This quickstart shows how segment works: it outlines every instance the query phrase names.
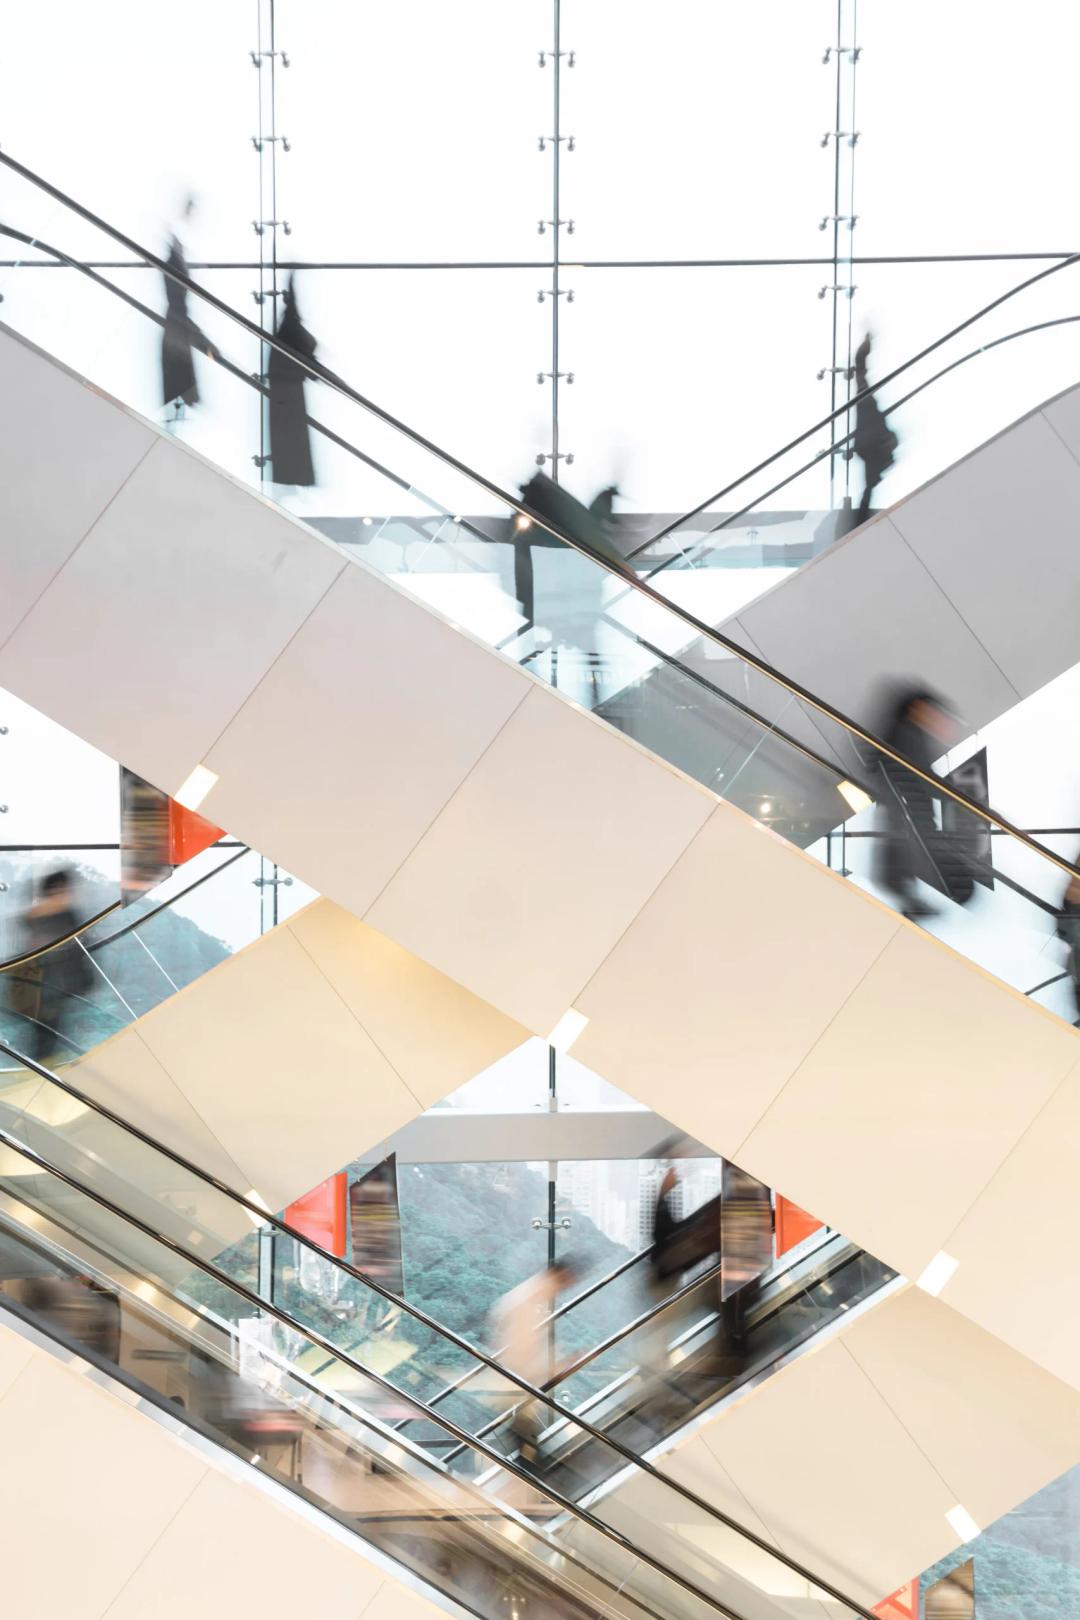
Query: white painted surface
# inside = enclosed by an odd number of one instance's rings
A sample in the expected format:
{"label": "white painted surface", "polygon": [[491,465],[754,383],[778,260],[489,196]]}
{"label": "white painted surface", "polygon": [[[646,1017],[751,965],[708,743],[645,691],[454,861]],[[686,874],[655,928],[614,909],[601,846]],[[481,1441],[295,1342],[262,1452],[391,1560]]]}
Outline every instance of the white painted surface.
{"label": "white painted surface", "polygon": [[[5,1612],[24,1620],[189,1620],[190,1615],[223,1616],[250,1612],[275,1620],[313,1612],[332,1620],[444,1617],[448,1611],[402,1585],[364,1555],[362,1547],[320,1528],[308,1511],[298,1512],[251,1483],[230,1459],[215,1461],[90,1378],[78,1362],[65,1363],[0,1322],[0,1445],[5,1463],[0,1475]],[[7,1369],[19,1363],[20,1371],[4,1383]]]}
{"label": "white painted surface", "polygon": [[[366,571],[349,565],[212,748],[207,760],[221,780],[203,808],[251,845],[294,872],[304,866],[306,880],[320,892],[330,892],[359,916],[369,907],[533,685],[527,677]],[[312,837],[311,790],[318,784],[319,835]],[[387,781],[396,784],[393,795],[382,790]]]}
{"label": "white painted surface", "polygon": [[547,689],[536,685],[368,913],[366,920],[544,1036],[555,1026],[710,814],[715,802],[709,793]]}
{"label": "white painted surface", "polygon": [[3,492],[2,543],[0,547],[0,642],[9,636],[72,553],[118,489],[158,439],[154,431],[59,365],[44,362],[35,350],[0,329],[0,372],[5,382],[0,394],[0,488]]}
{"label": "white painted surface", "polygon": [[708,1143],[731,1156],[901,926],[885,908],[850,904],[851,893],[843,881],[722,804],[614,947],[576,1003],[591,1021],[573,1051],[578,1059]]}
{"label": "white painted surface", "polygon": [[[181,786],[346,563],[341,554],[245,488],[223,476],[174,441],[161,437],[115,497],[0,651],[0,678],[46,714],[67,713],[69,729],[171,793]],[[59,650],[70,649],[79,678]],[[57,440],[58,463],[67,446]],[[213,793],[203,807],[213,815]]]}

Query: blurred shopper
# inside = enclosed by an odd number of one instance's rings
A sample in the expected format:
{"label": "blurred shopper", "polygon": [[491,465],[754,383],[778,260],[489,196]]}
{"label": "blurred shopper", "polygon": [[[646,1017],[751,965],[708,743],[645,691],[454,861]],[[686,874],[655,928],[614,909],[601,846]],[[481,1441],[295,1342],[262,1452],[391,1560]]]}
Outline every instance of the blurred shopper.
{"label": "blurred shopper", "polygon": [[1057,934],[1067,945],[1067,970],[1071,980],[1074,1000],[1075,1025],[1080,1028],[1080,879],[1071,877],[1064,896],[1058,920]]}
{"label": "blurred shopper", "polygon": [[[306,411],[305,384],[309,374],[305,367],[276,348],[270,348],[268,363],[270,452],[273,480],[275,484],[310,488],[315,482],[310,436]],[[274,337],[303,361],[314,363],[317,343],[300,318],[296,299],[295,278],[291,278],[284,292],[282,316]]]}
{"label": "blurred shopper", "polygon": [[[162,344],[162,389],[164,407],[172,410],[171,421],[180,420],[186,408],[195,406],[199,399],[193,356],[195,349],[213,358],[213,347],[188,312],[186,287],[168,274],[164,276],[166,307]],[[189,274],[184,248],[175,232],[170,238],[166,262],[170,271],[186,278]],[[190,220],[195,210],[194,199],[189,197],[184,207],[184,220]]]}
{"label": "blurred shopper", "polygon": [[[894,461],[899,440],[877,403],[874,391],[870,392],[856,404],[853,451],[863,464],[864,484],[862,498],[855,514],[853,527],[863,523],[870,514],[873,493]],[[868,332],[856,351],[854,371],[857,392],[862,395],[868,388],[867,364],[872,347],[872,334]]]}
{"label": "blurred shopper", "polygon": [[15,971],[28,993],[20,1009],[29,1022],[24,1044],[25,1054],[41,1064],[72,1050],[67,1034],[78,1011],[79,999],[87,996],[93,981],[93,967],[85,950],[77,938],[56,945],[77,930],[80,920],[76,913],[74,872],[69,868],[61,868],[44,875],[36,897],[24,915],[24,950],[41,953]]}
{"label": "blurred shopper", "polygon": [[[916,887],[919,877],[939,877],[947,890],[954,863],[940,836],[935,812],[939,799],[927,781],[881,753],[876,756],[887,787],[882,799],[885,821],[878,880],[895,895],[905,916],[913,920],[935,914],[933,908],[918,896]],[[934,763],[955,739],[956,724],[941,698],[925,688],[910,686],[898,690],[880,733],[884,743],[928,774],[933,774]]]}
{"label": "blurred shopper", "polygon": [[[678,1175],[674,1166],[669,1166],[659,1183],[652,1224],[652,1246],[649,1258],[648,1293],[652,1307],[662,1304],[678,1286],[678,1278],[684,1269],[677,1240],[681,1222],[682,1194]],[[642,1333],[641,1358],[646,1368],[657,1375],[666,1371],[670,1313],[660,1312]]]}
{"label": "blurred shopper", "polygon": [[[559,1294],[574,1285],[580,1269],[574,1260],[565,1256],[510,1290],[495,1306],[491,1324],[491,1343],[502,1348],[499,1358],[504,1366],[538,1388],[556,1376],[559,1369],[553,1349],[552,1325],[544,1320],[555,1310]],[[545,1404],[524,1398],[516,1385],[509,1385],[504,1392],[517,1407],[508,1428],[516,1441],[521,1459],[534,1466],[539,1460],[541,1434],[554,1418],[551,1409]]]}

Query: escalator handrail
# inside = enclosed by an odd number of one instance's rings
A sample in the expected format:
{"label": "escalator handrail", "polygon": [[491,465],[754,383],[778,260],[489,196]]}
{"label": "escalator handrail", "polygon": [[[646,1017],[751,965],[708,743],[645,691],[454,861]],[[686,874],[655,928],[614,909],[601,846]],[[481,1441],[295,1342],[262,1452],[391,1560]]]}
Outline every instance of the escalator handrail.
{"label": "escalator handrail", "polygon": [[[1080,253],[1073,253],[1020,282],[979,309],[847,401],[689,511],[666,525],[651,538],[650,544],[655,544],[708,509],[814,435],[849,413],[859,402],[872,397],[881,389],[961,333],[1029,287],[1063,270],[1080,261]],[[831,446],[821,454],[830,454]]]}
{"label": "escalator handrail", "polygon": [[[882,409],[882,414],[886,417],[900,409],[927,388],[963,365],[1007,343],[1060,325],[1080,322],[1080,314],[1051,319],[1014,330],[972,350],[946,365]],[[853,428],[841,438],[837,439],[746,504],[725,515],[712,525],[698,538],[692,554],[698,560],[709,553],[703,549],[708,539],[754,511],[758,502],[779,492],[811,470],[829,455],[841,450],[852,442],[857,430]],[[653,578],[680,560],[686,560],[691,554],[678,549],[646,574],[646,578]],[[626,554],[626,562],[633,561],[658,541],[655,535],[641,542]]]}
{"label": "escalator handrail", "polygon": [[[611,1271],[595,1281],[579,1294],[560,1305],[537,1322],[537,1331],[549,1326],[648,1257],[652,1251],[651,1244],[621,1262]],[[432,1408],[479,1375],[479,1368],[470,1368],[434,1395],[427,1403]],[[502,1344],[491,1353],[497,1358],[506,1352],[507,1346]],[[398,1428],[413,1420],[404,1418]]]}
{"label": "escalator handrail", "polygon": [[[173,895],[160,902],[152,908],[104,939],[90,942],[85,948],[91,952],[104,948],[156,917],[251,851],[246,844],[233,855]],[[6,973],[51,953],[78,939],[92,928],[122,907],[123,901],[118,899],[55,940],[0,962],[0,974]]]}
{"label": "escalator handrail", "polygon": [[[1080,878],[1080,868],[1030,838],[1003,815],[978,802],[909,759],[850,717],[683,607],[674,604],[622,562],[563,532],[524,502],[402,422],[337,376],[312,364],[217,297],[1,150],[0,163],[118,242],[146,264],[206,302],[219,313],[374,416],[552,536],[687,625],[697,635],[714,644],[881,755],[885,756],[983,821],[998,828],[1069,876]],[[829,416],[758,465],[761,469],[851,408],[858,399],[867,397],[960,331],[1027,286],[1080,260],[1080,254],[1073,254],[998,298]],[[103,284],[117,296],[127,297],[107,282]]]}
{"label": "escalator handrail", "polygon": [[[245,1300],[253,1309],[278,1321],[282,1326],[314,1344],[354,1372],[380,1386],[387,1393],[425,1407],[424,1401],[397,1388],[386,1378],[339,1349],[316,1328],[298,1321],[281,1307],[269,1301],[132,1212],[124,1209],[97,1188],[85,1186],[67,1171],[51,1163],[40,1151],[19,1140],[0,1125],[0,1142],[116,1218],[162,1246],[185,1263]],[[471,1435],[448,1417],[431,1417],[430,1421],[449,1432],[468,1449],[482,1453],[495,1467],[505,1470],[557,1503],[560,1508],[635,1556],[730,1620],[742,1619],[701,1588],[557,1490]],[[702,1501],[696,1504],[800,1574],[801,1578],[843,1603],[863,1620],[873,1620],[869,1613],[724,1514]],[[693,1499],[693,1495],[585,1421],[577,1425],[625,1456],[631,1464],[653,1475],[677,1493]],[[541,1393],[519,1379],[514,1379],[536,1398]],[[497,1368],[503,1377],[515,1378],[506,1368]],[[447,1330],[441,1330],[445,1338],[454,1339]]]}
{"label": "escalator handrail", "polygon": [[[548,1408],[552,1400],[539,1388],[423,1311],[344,1259],[332,1255],[306,1236],[236,1191],[211,1172],[199,1169],[181,1154],[159,1142],[137,1126],[124,1120],[105,1104],[98,1103],[36,1061],[23,1056],[1,1039],[0,1049],[69,1094],[91,1110],[166,1157],[246,1211],[259,1225],[264,1223],[318,1255],[459,1350],[477,1360]],[[874,1620],[873,1616],[788,1556],[685,1486],[668,1477],[647,1460],[585,1420],[575,1420],[579,1427],[694,1505],[790,1568],[799,1576],[848,1606],[864,1620]],[[42,1166],[109,1208],[105,1196],[81,1187],[63,1171],[49,1164],[42,1156],[12,1136],[0,1124],[0,1139],[38,1160]],[[133,1221],[180,1254],[180,1246],[125,1211],[115,1209],[120,1218]],[[327,1353],[348,1362],[348,1353],[320,1340]],[[452,1426],[446,1418],[431,1419],[447,1428]],[[365,1376],[377,1376],[360,1367]],[[465,1430],[460,1437],[470,1444]],[[205,1271],[206,1262],[195,1261]],[[278,1307],[267,1306],[280,1316]],[[314,1330],[303,1329],[315,1338]]]}
{"label": "escalator handrail", "polygon": [[90,917],[82,921],[66,933],[39,947],[18,953],[0,963],[0,974],[6,973],[59,949],[77,939],[84,933],[112,914],[121,907],[122,901],[118,899],[111,902]]}

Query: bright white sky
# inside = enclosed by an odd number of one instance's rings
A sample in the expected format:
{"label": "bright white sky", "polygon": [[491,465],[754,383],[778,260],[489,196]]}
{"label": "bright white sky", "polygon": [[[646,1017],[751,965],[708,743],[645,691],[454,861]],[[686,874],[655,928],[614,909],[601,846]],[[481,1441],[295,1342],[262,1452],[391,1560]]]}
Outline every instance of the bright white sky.
{"label": "bright white sky", "polygon": [[[280,127],[294,142],[281,164],[281,211],[294,225],[288,247],[298,258],[533,259],[546,244],[535,226],[549,211],[549,168],[536,137],[549,132],[552,74],[536,62],[551,34],[551,0],[367,0],[278,0],[278,36],[293,62],[280,79]],[[661,11],[644,0],[563,0],[563,38],[579,55],[565,78],[563,129],[578,141],[563,163],[564,215],[577,221],[566,254],[580,258],[818,255],[827,246],[817,221],[831,210],[831,155],[819,142],[832,120],[833,73],[820,60],[835,27],[833,0],[674,0]],[[1062,160],[1072,150],[1080,9],[1068,0],[1031,0],[1022,13],[969,0],[864,0],[861,7],[855,249],[884,254],[1066,249],[1078,245],[1078,198]],[[180,10],[144,0],[40,0],[7,16],[0,76],[4,147],[152,246],[159,244],[188,188],[201,202],[188,236],[191,257],[250,258],[256,202],[255,0],[191,0]],[[563,442],[577,457],[568,479],[585,493],[616,475],[636,509],[687,508],[823,413],[826,387],[814,375],[829,359],[829,306],[815,295],[826,274],[809,268],[580,270],[566,276],[577,296],[563,317],[563,364],[576,374],[563,399]],[[549,315],[535,298],[544,274],[533,270],[308,274],[302,303],[328,363],[376,399],[504,483],[519,480],[548,439],[546,394],[535,378],[549,363]],[[892,481],[916,481],[1080,373],[1080,327],[981,361],[903,418],[906,456]],[[876,327],[881,370],[1020,277],[1023,266],[860,267],[856,320]],[[153,338],[97,295],[56,300],[32,316],[44,341],[61,326],[66,357],[154,402]],[[255,434],[252,402],[220,382],[206,412],[219,456],[243,468]],[[1072,311],[1077,302],[1067,273],[979,331]],[[3,179],[1,216],[31,218],[75,245],[86,237]],[[205,278],[247,314],[255,312],[246,271]],[[349,494],[343,469],[326,467],[327,509],[346,510]],[[6,286],[8,319],[31,321],[31,296]]]}

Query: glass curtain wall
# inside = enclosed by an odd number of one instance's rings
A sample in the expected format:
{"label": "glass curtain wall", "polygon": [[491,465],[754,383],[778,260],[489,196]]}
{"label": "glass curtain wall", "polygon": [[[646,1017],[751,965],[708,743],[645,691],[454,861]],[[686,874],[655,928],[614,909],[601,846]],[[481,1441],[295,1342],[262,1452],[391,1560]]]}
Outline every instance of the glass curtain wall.
{"label": "glass curtain wall", "polygon": [[[153,247],[181,228],[193,275],[269,322],[294,264],[303,314],[329,367],[504,484],[524,479],[541,455],[581,495],[615,481],[629,510],[678,513],[728,481],[829,408],[836,367],[849,363],[849,337],[873,326],[878,375],[1033,267],[1022,255],[1066,254],[1077,242],[1077,201],[1053,162],[1071,143],[1072,76],[1080,19],[1056,0],[1032,0],[1018,27],[970,0],[889,6],[873,0],[778,0],[742,7],[687,0],[661,14],[641,0],[466,0],[455,6],[412,0],[390,7],[343,7],[326,0],[191,1],[182,22],[136,0],[114,0],[107,34],[93,10],[69,1],[13,17],[1,66],[6,149]],[[963,372],[898,426],[903,442],[891,492],[943,466],[1022,410],[1077,376],[1080,327],[1062,327],[986,358],[979,386]],[[1065,271],[1015,324],[1074,314],[1076,299]],[[260,454],[258,403],[236,424],[237,456]],[[826,505],[828,461],[802,501]],[[157,277],[134,269],[125,274],[158,304]],[[1038,72],[1020,71],[1026,48],[1038,53]],[[70,272],[45,268],[29,273],[51,283]],[[980,338],[1009,329],[1010,311]],[[30,226],[47,235],[47,208]]]}

